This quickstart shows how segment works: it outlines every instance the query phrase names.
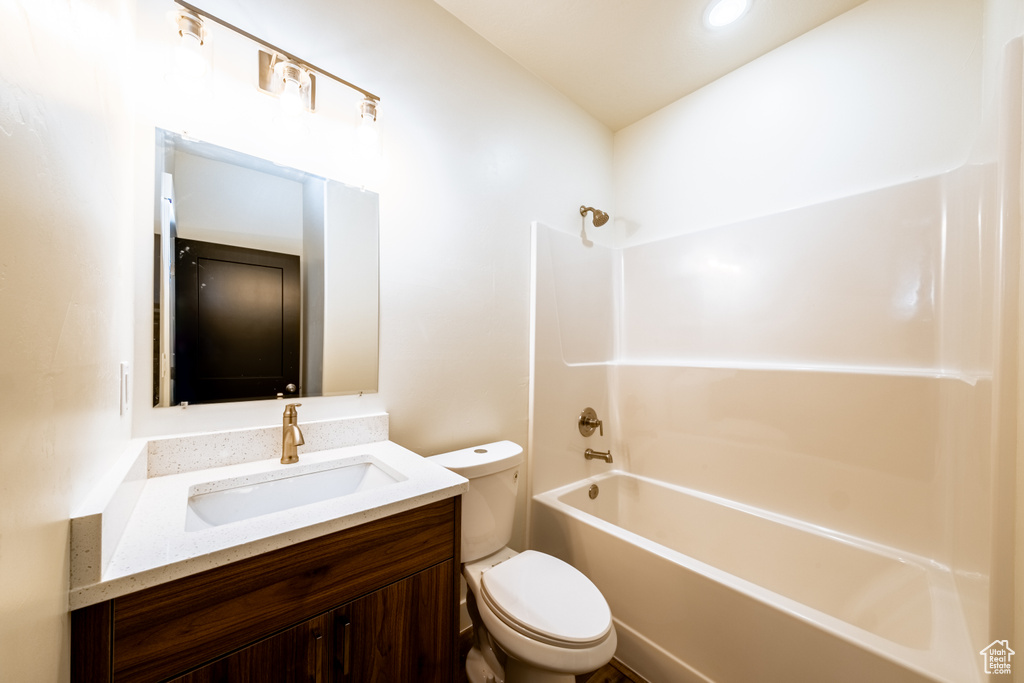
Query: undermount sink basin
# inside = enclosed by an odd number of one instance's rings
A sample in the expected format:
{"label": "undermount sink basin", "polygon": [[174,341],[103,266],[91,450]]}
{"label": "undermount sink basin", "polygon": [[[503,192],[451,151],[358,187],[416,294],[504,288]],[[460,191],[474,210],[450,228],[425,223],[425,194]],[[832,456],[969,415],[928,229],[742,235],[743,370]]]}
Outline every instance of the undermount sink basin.
{"label": "undermount sink basin", "polygon": [[349,462],[325,468],[291,474],[286,471],[274,478],[254,483],[247,478],[229,479],[191,487],[186,515],[186,531],[194,531],[227,524],[387,486],[403,479],[401,475],[393,475],[374,462],[364,460],[356,463]]}

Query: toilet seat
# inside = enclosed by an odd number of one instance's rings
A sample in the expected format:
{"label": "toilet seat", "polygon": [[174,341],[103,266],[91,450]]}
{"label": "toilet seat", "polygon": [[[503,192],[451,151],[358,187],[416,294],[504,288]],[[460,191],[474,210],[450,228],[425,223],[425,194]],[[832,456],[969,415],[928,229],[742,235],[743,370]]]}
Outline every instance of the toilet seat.
{"label": "toilet seat", "polygon": [[550,645],[567,648],[588,648],[605,639],[612,628],[611,612],[602,594],[588,578],[572,566],[552,556],[528,550],[504,561],[483,572],[481,576],[482,598],[494,614],[509,627],[528,637]]}

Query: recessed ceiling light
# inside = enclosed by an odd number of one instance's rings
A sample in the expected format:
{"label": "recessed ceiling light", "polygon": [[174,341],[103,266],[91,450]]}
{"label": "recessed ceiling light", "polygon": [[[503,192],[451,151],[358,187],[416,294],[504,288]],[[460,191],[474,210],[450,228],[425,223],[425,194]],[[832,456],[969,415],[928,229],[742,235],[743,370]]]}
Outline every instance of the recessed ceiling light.
{"label": "recessed ceiling light", "polygon": [[748,10],[752,0],[714,0],[708,7],[705,13],[704,18],[706,24],[711,27],[716,28],[725,26],[734,22],[743,16]]}

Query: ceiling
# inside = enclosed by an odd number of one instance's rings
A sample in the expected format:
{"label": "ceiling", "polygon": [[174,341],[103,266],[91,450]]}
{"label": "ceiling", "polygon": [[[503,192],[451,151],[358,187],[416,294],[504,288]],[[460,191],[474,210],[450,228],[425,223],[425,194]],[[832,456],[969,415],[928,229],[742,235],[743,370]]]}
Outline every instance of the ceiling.
{"label": "ceiling", "polygon": [[618,130],[675,101],[785,43],[865,2],[867,0],[753,0],[749,13],[733,25],[717,29],[707,28],[702,19],[709,0],[505,0],[435,0],[438,4],[534,74],[552,85],[612,130]]}

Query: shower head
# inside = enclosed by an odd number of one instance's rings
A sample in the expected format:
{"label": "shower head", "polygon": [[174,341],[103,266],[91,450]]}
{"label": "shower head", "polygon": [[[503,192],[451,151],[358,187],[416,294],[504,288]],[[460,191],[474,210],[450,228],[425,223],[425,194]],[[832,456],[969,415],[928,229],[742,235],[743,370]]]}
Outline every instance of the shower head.
{"label": "shower head", "polygon": [[593,223],[595,227],[599,227],[605,224],[609,219],[609,215],[601,210],[592,207],[580,206],[580,212],[581,216],[585,216],[588,211],[593,213]]}

